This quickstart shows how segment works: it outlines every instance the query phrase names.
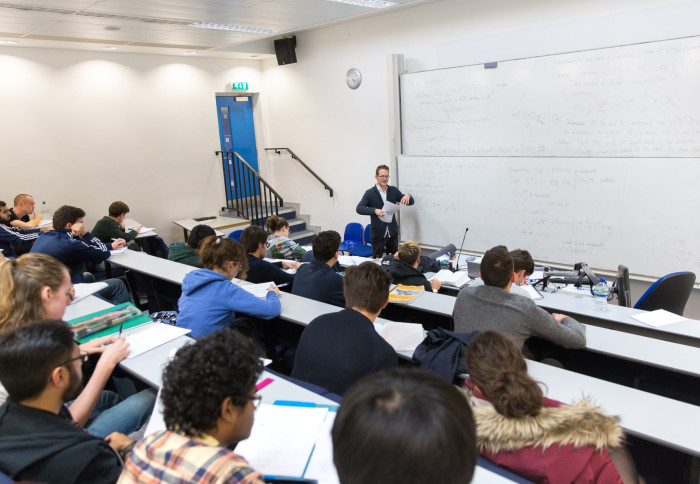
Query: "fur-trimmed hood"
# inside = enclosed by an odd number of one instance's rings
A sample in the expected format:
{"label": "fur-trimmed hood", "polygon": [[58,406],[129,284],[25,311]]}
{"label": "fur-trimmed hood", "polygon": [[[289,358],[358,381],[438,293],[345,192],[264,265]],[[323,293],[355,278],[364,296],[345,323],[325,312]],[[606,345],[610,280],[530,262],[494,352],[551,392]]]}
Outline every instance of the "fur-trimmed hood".
{"label": "fur-trimmed hood", "polygon": [[623,433],[618,424],[619,418],[603,414],[599,408],[586,399],[571,405],[563,405],[556,407],[543,407],[537,417],[509,418],[498,413],[492,405],[479,405],[472,408],[476,422],[477,442],[478,448],[494,454],[506,451],[513,451],[526,447],[540,447],[545,449],[554,444],[572,445],[576,448],[592,445],[598,450],[616,448],[622,446],[624,438]]}

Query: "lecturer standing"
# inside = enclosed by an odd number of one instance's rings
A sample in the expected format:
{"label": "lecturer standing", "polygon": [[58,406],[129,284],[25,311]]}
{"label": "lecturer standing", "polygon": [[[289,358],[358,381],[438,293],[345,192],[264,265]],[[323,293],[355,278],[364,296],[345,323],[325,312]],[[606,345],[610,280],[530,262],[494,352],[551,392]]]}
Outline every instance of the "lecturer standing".
{"label": "lecturer standing", "polygon": [[377,184],[365,192],[356,209],[357,214],[370,215],[371,219],[370,239],[372,244],[373,258],[379,258],[385,253],[395,253],[398,249],[398,228],[395,213],[388,224],[379,218],[385,215],[383,209],[385,202],[390,202],[395,204],[414,205],[414,198],[409,194],[402,194],[396,187],[388,185],[389,179],[389,166],[381,165],[376,168],[375,177]]}

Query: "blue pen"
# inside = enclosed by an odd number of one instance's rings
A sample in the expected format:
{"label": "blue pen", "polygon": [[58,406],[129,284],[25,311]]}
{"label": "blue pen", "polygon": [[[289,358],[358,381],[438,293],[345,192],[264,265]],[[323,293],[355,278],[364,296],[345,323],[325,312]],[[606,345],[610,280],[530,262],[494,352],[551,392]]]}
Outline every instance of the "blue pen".
{"label": "blue pen", "polygon": [[284,283],[282,284],[277,285],[274,287],[280,288],[285,287],[289,285],[289,283]]}

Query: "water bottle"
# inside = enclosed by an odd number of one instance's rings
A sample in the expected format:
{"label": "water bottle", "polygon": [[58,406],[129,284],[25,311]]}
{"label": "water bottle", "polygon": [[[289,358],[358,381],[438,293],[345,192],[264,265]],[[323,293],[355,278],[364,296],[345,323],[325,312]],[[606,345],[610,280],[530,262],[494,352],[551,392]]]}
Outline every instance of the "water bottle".
{"label": "water bottle", "polygon": [[45,220],[50,219],[50,213],[49,208],[45,200],[42,203],[41,212],[42,218]]}
{"label": "water bottle", "polygon": [[606,283],[604,278],[601,278],[599,283],[595,285],[593,289],[594,295],[594,309],[597,311],[603,311],[607,310],[608,299],[609,289]]}

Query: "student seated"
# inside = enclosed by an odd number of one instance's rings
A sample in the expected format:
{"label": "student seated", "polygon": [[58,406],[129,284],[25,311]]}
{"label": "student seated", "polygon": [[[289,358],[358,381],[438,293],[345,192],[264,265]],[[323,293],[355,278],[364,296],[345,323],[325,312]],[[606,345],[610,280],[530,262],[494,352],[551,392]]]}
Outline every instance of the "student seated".
{"label": "student seated", "polygon": [[417,269],[420,261],[420,248],[417,242],[408,240],[404,242],[400,245],[396,254],[396,258],[389,263],[388,270],[392,277],[394,284],[401,284],[413,286],[423,286],[426,291],[437,291],[441,286],[441,281],[434,279],[429,280]]}
{"label": "student seated", "polygon": [[126,216],[130,210],[128,205],[121,201],[117,201],[110,204],[108,211],[108,215],[99,220],[95,225],[93,229],[92,234],[106,244],[110,244],[116,239],[124,239],[127,244],[135,239],[142,227],[143,226],[136,226],[126,233],[124,221]]}
{"label": "student seated", "polygon": [[284,218],[279,216],[274,215],[267,218],[266,226],[270,234],[267,240],[267,251],[272,258],[278,258],[292,260],[301,260],[306,251],[289,237],[290,229],[288,221]]}
{"label": "student seated", "polygon": [[[73,299],[73,290],[66,266],[46,254],[26,254],[16,259],[0,264],[0,334],[8,332],[42,319],[62,319],[66,308]],[[112,336],[95,339],[80,346],[80,350],[87,354],[101,354],[91,376],[78,396],[68,406],[74,420],[87,427],[92,434],[104,437],[115,431],[127,434],[139,429],[149,418],[155,399],[155,392],[150,389],[144,390],[123,400],[116,393],[103,390],[115,367],[128,355],[128,344],[122,339]],[[0,384],[0,404],[8,397]]]}
{"label": "student seated", "polygon": [[538,306],[529,298],[519,297],[509,292],[514,279],[513,259],[505,246],[496,246],[485,253],[481,263],[480,277],[484,282],[483,286],[463,288],[458,294],[453,311],[454,331],[463,333],[492,330],[499,331],[507,336],[522,350],[527,339],[534,336],[547,340],[567,348],[586,348],[585,327],[574,319],[563,314],[550,314]]}
{"label": "student seated", "polygon": [[444,484],[464,484],[470,482],[473,476],[477,459],[474,419],[464,397],[453,385],[430,373],[417,369],[397,368],[376,373],[362,379],[345,393],[332,429],[333,459],[341,484],[389,483],[414,484],[437,483]]}
{"label": "student seated", "polygon": [[[524,296],[530,298],[529,294],[523,289],[520,286],[527,283],[527,279],[534,271],[534,262],[532,256],[528,251],[520,249],[509,251],[513,259],[514,267],[514,275],[510,290],[510,293]],[[474,287],[485,284],[480,277],[468,283],[470,287]]]}
{"label": "student seated", "polygon": [[292,290],[293,294],[342,307],[346,305],[343,293],[343,277],[333,270],[333,266],[338,262],[338,251],[341,241],[340,235],[334,231],[323,231],[312,238],[313,260],[299,268],[296,273]]}
{"label": "student seated", "polygon": [[121,461],[117,452],[127,453],[132,440],[122,434],[112,434],[105,440],[86,431],[74,422],[64,404],[79,392],[82,381],[82,363],[88,356],[74,341],[72,332],[61,320],[46,320],[19,327],[0,336],[0,381],[9,392],[9,399],[0,408],[0,470],[15,480],[60,483],[115,483],[121,470]]}
{"label": "student seated", "polygon": [[240,244],[229,238],[220,239],[215,236],[209,236],[202,241],[200,253],[205,268],[189,272],[185,277],[182,284],[182,295],[178,301],[179,313],[176,326],[192,330],[190,336],[197,338],[204,336],[216,330],[231,327],[238,312],[267,319],[279,316],[281,309],[279,298],[279,291],[274,285],[270,285],[265,299],[260,299],[232,282],[233,278],[245,279],[247,268],[247,258],[245,252]]}
{"label": "student seated", "polygon": [[167,482],[194,482],[264,484],[261,474],[253,470],[245,459],[227,448],[249,437],[254,419],[254,412],[262,398],[256,394],[256,381],[262,369],[257,346],[252,340],[231,329],[222,329],[179,349],[164,371],[161,395],[164,419],[167,429],[148,436],[137,444],[125,464],[119,483],[162,482],[167,475]]}
{"label": "student seated", "polygon": [[[69,270],[72,283],[81,283],[86,282],[93,282],[95,277],[91,274],[84,272],[85,264],[97,260],[105,260],[111,256],[110,250],[123,247],[125,243],[123,239],[119,239],[106,245],[84,228],[83,220],[85,213],[81,208],[65,205],[58,208],[53,214],[53,223],[54,229],[41,234],[33,246],[31,252],[47,254],[62,262]],[[130,302],[131,298],[123,282],[119,279],[107,279],[103,281],[108,287],[96,293],[116,305],[126,302]]]}
{"label": "student seated", "polygon": [[282,261],[276,264],[263,260],[266,250],[266,246],[267,234],[265,230],[255,225],[252,225],[243,230],[241,237],[241,243],[247,254],[248,269],[247,276],[248,281],[254,283],[274,282],[277,285],[286,284],[290,286],[285,289],[290,292],[294,279],[294,275],[286,272],[280,268],[280,264],[283,269],[296,269],[302,264],[295,261]]}
{"label": "student seated", "polygon": [[320,316],[311,321],[302,333],[296,352],[292,373],[293,377],[318,385],[334,393],[341,395],[361,377],[385,368],[397,366],[397,356],[394,350],[376,331],[373,325],[375,319],[388,302],[391,276],[373,262],[366,262],[359,265],[347,268],[343,282],[347,308],[341,311]]}
{"label": "student seated", "polygon": [[34,242],[40,235],[40,229],[25,229],[13,227],[9,223],[11,213],[7,205],[4,201],[0,201],[0,249],[3,249],[4,256],[11,257],[16,257],[17,253],[15,247],[17,246],[20,250],[25,249],[24,252],[28,252]]}
{"label": "student seated", "polygon": [[200,268],[204,268],[199,252],[200,245],[202,240],[207,237],[216,235],[215,231],[211,226],[201,224],[193,227],[186,242],[179,241],[169,245],[168,259],[177,262]]}
{"label": "student seated", "polygon": [[466,366],[471,378],[465,381],[477,426],[477,444],[482,456],[536,483],[638,483],[638,478],[633,461],[623,446],[623,434],[618,424],[618,418],[605,415],[587,400],[568,405],[544,397],[540,386],[528,375],[526,364],[519,349],[503,334],[493,331],[488,331],[475,337],[467,347]]}
{"label": "student seated", "polygon": [[36,228],[43,218],[41,214],[36,212],[35,207],[35,200],[31,195],[25,194],[20,194],[15,197],[13,202],[14,206],[10,210],[10,217],[9,222],[2,222],[4,223],[17,228],[26,229]]}

